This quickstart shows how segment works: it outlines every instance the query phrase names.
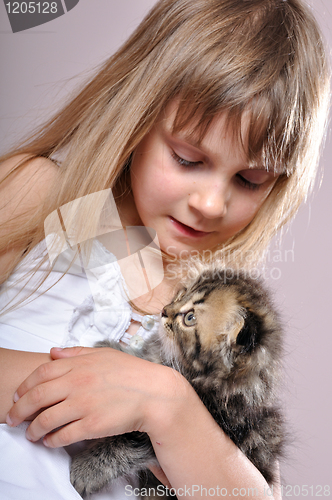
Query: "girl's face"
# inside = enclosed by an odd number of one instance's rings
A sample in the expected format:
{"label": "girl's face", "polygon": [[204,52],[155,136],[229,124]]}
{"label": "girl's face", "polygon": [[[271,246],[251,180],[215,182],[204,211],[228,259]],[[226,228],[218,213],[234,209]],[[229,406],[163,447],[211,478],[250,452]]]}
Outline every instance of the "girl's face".
{"label": "girl's face", "polygon": [[254,217],[270,192],[277,178],[275,174],[266,171],[262,164],[249,169],[247,158],[242,147],[233,140],[232,133],[225,127],[225,116],[221,115],[214,119],[200,145],[190,135],[190,127],[176,134],[171,132],[176,110],[175,106],[169,106],[163,116],[139,145],[133,156],[131,168],[131,182],[133,202],[125,214],[126,224],[137,224],[152,228],[157,232],[161,249],[170,255],[181,256],[181,252],[200,251],[212,249],[226,241],[248,225]]}

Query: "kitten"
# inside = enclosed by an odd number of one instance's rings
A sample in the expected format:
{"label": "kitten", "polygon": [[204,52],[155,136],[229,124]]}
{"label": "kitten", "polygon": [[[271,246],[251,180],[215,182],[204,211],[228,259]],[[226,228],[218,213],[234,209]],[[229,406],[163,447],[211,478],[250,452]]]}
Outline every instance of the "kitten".
{"label": "kitten", "polygon": [[[280,364],[282,331],[279,320],[267,292],[260,282],[249,278],[243,272],[235,274],[230,270],[206,269],[186,288],[181,289],[170,304],[163,309],[161,316],[161,327],[159,332],[146,341],[140,357],[175,368],[189,381],[217,423],[258,469],[271,486],[275,481],[276,461],[281,455],[284,439],[282,415],[276,403],[275,387]],[[152,474],[146,469],[153,464],[158,464],[151,443],[146,433],[133,432],[126,434],[92,441],[86,450],[74,458],[71,467],[71,482],[80,494],[92,493],[118,477],[133,474],[140,476],[145,472],[149,486]],[[127,351],[120,344],[107,342],[97,344]]]}

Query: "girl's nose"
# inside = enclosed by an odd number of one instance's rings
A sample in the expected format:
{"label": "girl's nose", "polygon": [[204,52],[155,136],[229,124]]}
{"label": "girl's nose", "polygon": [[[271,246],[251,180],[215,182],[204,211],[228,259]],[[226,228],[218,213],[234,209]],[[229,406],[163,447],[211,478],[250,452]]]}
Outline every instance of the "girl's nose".
{"label": "girl's nose", "polygon": [[228,189],[226,185],[221,185],[207,186],[201,185],[189,195],[189,206],[194,209],[200,212],[203,217],[208,219],[224,217],[226,215],[229,198]]}

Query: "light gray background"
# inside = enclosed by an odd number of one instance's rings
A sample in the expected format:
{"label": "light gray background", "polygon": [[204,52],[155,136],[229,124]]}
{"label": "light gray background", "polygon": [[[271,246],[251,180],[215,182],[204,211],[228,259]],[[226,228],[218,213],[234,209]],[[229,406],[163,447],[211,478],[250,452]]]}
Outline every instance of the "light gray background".
{"label": "light gray background", "polygon": [[[287,460],[281,467],[283,485],[314,486],[314,495],[305,498],[316,498],[319,485],[332,485],[331,436],[331,364],[332,336],[331,319],[332,305],[331,301],[332,269],[330,258],[332,248],[331,229],[332,203],[331,199],[332,175],[331,167],[332,145],[330,129],[321,165],[325,169],[322,185],[302,208],[282,242],[282,247],[271,246],[269,268],[270,284],[276,292],[276,297],[286,325],[285,381],[283,394],[292,442],[289,449]],[[91,71],[118,47],[128,36],[153,4],[155,0],[80,0],[79,4],[67,14],[46,24],[20,33],[12,34],[4,5],[0,1],[0,59],[1,63],[0,118],[1,152],[36,125],[50,115],[55,108],[55,102],[61,103],[72,89],[89,75]],[[332,46],[332,6],[329,0],[310,0],[330,46]],[[298,496],[298,489],[288,490],[291,496]]]}

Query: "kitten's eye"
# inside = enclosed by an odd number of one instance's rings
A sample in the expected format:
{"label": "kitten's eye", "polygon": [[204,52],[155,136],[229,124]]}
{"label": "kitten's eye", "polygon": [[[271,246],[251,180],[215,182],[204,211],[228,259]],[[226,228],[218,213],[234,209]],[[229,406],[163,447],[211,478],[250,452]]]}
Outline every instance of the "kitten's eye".
{"label": "kitten's eye", "polygon": [[193,311],[190,311],[184,315],[183,320],[184,324],[187,326],[192,326],[196,324],[196,319]]}

